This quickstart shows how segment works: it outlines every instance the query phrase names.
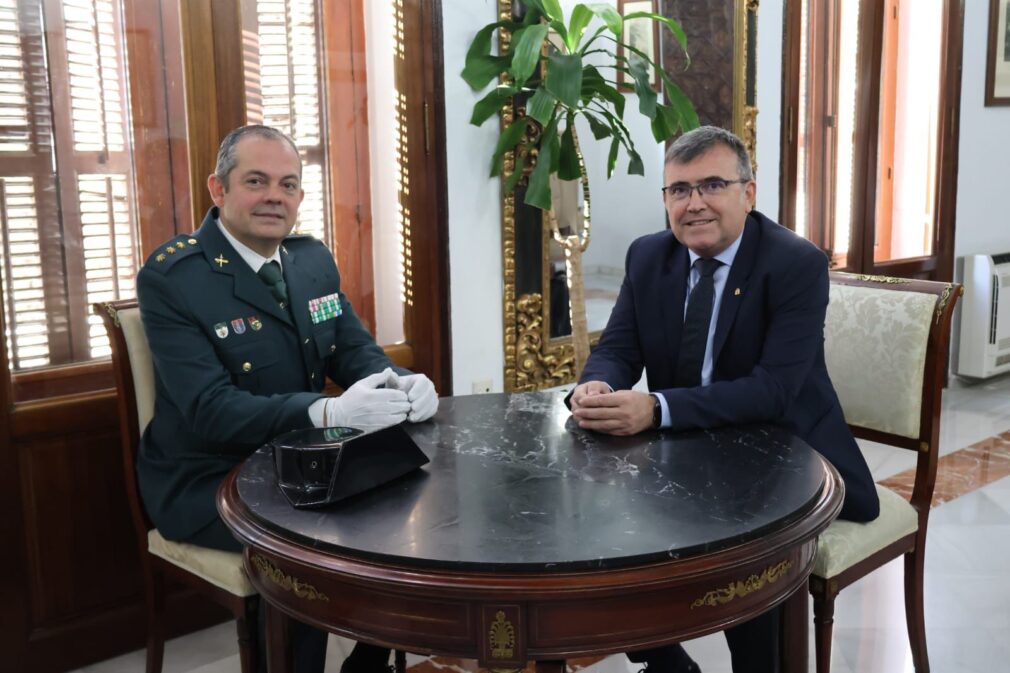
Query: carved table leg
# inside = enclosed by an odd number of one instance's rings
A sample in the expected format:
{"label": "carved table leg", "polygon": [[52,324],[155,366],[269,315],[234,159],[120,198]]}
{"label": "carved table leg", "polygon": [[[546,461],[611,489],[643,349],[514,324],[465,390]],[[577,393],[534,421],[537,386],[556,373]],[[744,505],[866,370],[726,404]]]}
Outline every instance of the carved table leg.
{"label": "carved table leg", "polygon": [[268,673],[292,673],[293,665],[290,638],[290,618],[284,613],[263,599],[261,609],[265,610],[266,622],[266,642],[267,666]]}
{"label": "carved table leg", "polygon": [[783,606],[781,629],[781,645],[782,665],[781,669],[783,673],[807,673],[809,666],[808,640],[809,626],[808,587],[805,581],[786,601]]}

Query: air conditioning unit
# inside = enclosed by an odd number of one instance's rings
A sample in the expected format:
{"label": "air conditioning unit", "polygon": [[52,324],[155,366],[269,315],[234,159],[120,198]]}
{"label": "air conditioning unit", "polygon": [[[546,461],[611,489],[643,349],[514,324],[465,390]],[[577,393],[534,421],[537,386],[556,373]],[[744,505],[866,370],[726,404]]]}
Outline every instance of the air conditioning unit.
{"label": "air conditioning unit", "polygon": [[959,306],[959,323],[954,329],[953,370],[956,375],[974,378],[986,378],[1010,371],[1010,253],[990,255],[970,255],[957,260],[957,276],[964,286],[965,292]]}

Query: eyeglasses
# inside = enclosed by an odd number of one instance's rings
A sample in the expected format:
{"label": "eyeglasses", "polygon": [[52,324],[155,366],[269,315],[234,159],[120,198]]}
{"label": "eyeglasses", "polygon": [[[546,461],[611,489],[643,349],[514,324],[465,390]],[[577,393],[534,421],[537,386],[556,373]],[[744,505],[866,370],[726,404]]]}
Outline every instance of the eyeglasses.
{"label": "eyeglasses", "polygon": [[718,178],[711,178],[695,184],[683,183],[675,183],[661,188],[665,195],[673,201],[681,201],[689,199],[696,188],[701,198],[712,197],[717,197],[724,193],[727,187],[732,184],[745,184],[751,181],[747,179],[729,180]]}

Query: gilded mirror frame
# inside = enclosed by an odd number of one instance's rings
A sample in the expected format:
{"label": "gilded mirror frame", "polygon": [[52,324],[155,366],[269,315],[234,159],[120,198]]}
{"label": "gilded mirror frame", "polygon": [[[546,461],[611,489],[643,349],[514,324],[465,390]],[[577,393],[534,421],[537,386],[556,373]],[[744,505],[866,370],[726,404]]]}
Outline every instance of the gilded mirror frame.
{"label": "gilded mirror frame", "polygon": [[[522,197],[524,188],[521,182],[516,190],[501,196],[502,220],[504,386],[506,392],[537,390],[575,382],[577,376],[571,335],[551,338],[549,330],[547,267],[550,235],[547,214],[523,204]],[[692,49],[691,81],[685,82],[681,72],[674,72],[674,79],[694,102],[702,122],[731,127],[745,142],[753,159],[756,155],[756,48],[758,0],[659,0],[660,12],[678,19],[687,33],[691,50],[691,19],[679,13],[680,5],[684,12],[723,13],[727,28],[732,25],[733,44],[731,82],[721,82],[702,70],[705,60],[696,58]],[[501,108],[501,128],[505,129],[522,110],[514,103]],[[513,18],[513,0],[497,0],[499,21]],[[506,154],[502,180],[503,184],[516,168],[514,152]],[[722,36],[709,36],[698,51],[712,50]],[[531,258],[535,269],[517,278],[517,270],[524,266],[521,262]],[[663,67],[668,70],[679,66],[663,49]],[[502,51],[508,48],[510,36],[502,29],[499,44]],[[599,339],[599,331],[589,335],[593,344]],[[723,100],[730,95],[733,103],[728,105]],[[721,60],[719,53],[709,63]],[[519,169],[529,171],[529,165]]]}

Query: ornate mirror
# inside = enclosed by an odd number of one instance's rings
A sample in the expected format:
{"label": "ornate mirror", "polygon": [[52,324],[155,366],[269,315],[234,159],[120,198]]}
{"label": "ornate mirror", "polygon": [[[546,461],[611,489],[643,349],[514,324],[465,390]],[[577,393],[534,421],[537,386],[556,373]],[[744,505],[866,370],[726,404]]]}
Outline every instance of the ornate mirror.
{"label": "ornate mirror", "polygon": [[[505,391],[535,390],[574,382],[576,377],[563,253],[551,237],[549,215],[524,203],[524,188],[522,181],[515,190],[502,196],[502,239],[503,243]],[[688,68],[672,40],[658,32],[649,48],[654,49],[663,68],[691,99],[702,123],[732,128],[755,155],[755,60],[758,0],[611,0],[620,12],[655,11],[678,21],[687,35],[691,62]],[[645,164],[645,176],[628,176],[625,170],[626,158],[619,159],[617,170],[609,181],[605,176],[608,142],[596,143],[588,129],[578,132],[589,181],[592,216],[591,241],[583,257],[587,319],[591,341],[595,343],[608,318],[623,279],[625,251],[633,239],[667,227],[661,196],[664,148],[652,139],[647,118],[636,112],[637,104],[628,104],[625,119]],[[521,15],[519,0],[497,0],[500,18]],[[503,129],[521,112],[522,103],[515,103],[502,111]],[[577,0],[561,0],[567,16]],[[559,193],[569,192],[577,204],[582,191],[559,189]],[[515,165],[507,159],[504,180]],[[580,220],[573,215],[570,227],[580,227]],[[569,208],[574,214],[581,210],[577,205]]]}

